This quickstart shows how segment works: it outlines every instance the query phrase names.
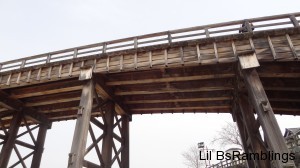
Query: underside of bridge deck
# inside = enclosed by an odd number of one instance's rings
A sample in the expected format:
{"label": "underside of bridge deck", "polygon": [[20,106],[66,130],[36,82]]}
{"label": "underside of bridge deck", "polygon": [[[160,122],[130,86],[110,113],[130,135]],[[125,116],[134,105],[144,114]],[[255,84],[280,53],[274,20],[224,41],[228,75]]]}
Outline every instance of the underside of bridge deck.
{"label": "underside of bridge deck", "polygon": [[[20,160],[14,165],[22,164],[26,168],[24,160],[32,156],[32,167],[39,167],[42,151],[47,129],[51,127],[52,122],[64,120],[77,119],[71,151],[69,155],[68,167],[72,168],[85,166],[109,168],[115,161],[123,168],[129,168],[129,123],[132,115],[140,114],[173,113],[231,113],[240,130],[245,152],[273,151],[279,153],[289,152],[285,144],[277,123],[274,114],[291,115],[300,115],[300,42],[299,13],[272,17],[267,17],[226,23],[158,33],[79,47],[11,61],[0,63],[0,128],[3,132],[0,136],[3,145],[0,155],[0,167],[7,167],[11,151],[15,150]],[[248,162],[249,167],[282,167],[287,166],[294,167],[293,161],[284,164],[276,160],[268,162],[262,161]],[[99,164],[92,163],[84,158],[91,149],[95,149],[99,160]],[[254,28],[267,27],[289,23],[292,27],[253,31]],[[290,21],[263,25],[251,23],[284,18]],[[19,154],[16,144],[34,150],[24,157]],[[17,139],[29,133],[34,145],[23,142]],[[86,139],[89,132],[93,142],[87,149]],[[25,126],[28,130],[18,135],[19,126]],[[227,26],[235,26],[235,28],[227,28],[223,30],[208,30],[212,28],[223,28]],[[102,134],[97,138],[94,133],[96,128],[101,130]],[[259,132],[259,126],[264,130],[264,142]],[[35,138],[32,131],[39,127],[39,132]],[[216,33],[230,33],[225,35],[210,37]],[[133,48],[125,48],[132,45],[133,43]],[[102,142],[102,147],[97,146]],[[187,32],[191,34],[182,35]]]}
{"label": "underside of bridge deck", "polygon": [[[237,62],[231,63],[209,65],[187,66],[139,71],[107,74],[95,74],[96,91],[101,97],[105,91],[107,96],[102,99],[113,99],[124,108],[128,114],[180,113],[232,113],[233,98],[235,87],[239,73]],[[23,103],[25,107],[32,108],[39,112],[44,114],[52,121],[67,120],[76,118],[81,92],[84,82],[78,80],[78,77],[69,79],[22,87],[2,90],[3,94],[1,99],[9,98]],[[275,113],[277,114],[300,115],[300,66],[299,62],[267,62],[262,64],[257,70]],[[3,115],[7,114],[13,110],[9,107],[3,106],[0,110]],[[12,117],[9,116],[2,118],[7,128]],[[93,109],[92,115],[96,116],[100,115],[99,111]],[[244,85],[242,80],[239,85]],[[10,106],[15,106],[15,103]]]}

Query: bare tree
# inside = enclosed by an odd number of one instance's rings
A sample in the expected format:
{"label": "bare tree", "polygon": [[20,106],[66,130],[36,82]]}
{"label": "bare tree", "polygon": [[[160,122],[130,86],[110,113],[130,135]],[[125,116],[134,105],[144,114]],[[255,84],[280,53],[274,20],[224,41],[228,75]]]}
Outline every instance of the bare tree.
{"label": "bare tree", "polygon": [[182,153],[182,155],[184,159],[184,164],[190,168],[200,168],[201,165],[205,165],[204,164],[200,159],[199,154],[199,150],[197,146],[191,146],[188,150]]}
{"label": "bare tree", "polygon": [[240,147],[242,150],[243,146],[242,145],[240,136],[238,128],[236,124],[235,123],[231,123],[227,122],[227,124],[220,129],[222,130],[218,131],[218,133],[214,138],[211,143],[215,143],[217,142],[222,146],[232,145],[236,145]]}

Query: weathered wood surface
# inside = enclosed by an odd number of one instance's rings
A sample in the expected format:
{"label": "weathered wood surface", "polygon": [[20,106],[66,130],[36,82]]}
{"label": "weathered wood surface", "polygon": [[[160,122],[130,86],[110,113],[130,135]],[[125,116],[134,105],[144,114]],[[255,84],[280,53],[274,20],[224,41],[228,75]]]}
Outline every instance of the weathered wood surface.
{"label": "weathered wood surface", "polygon": [[[214,42],[218,38],[209,38],[212,40],[205,42],[209,39],[196,40],[176,43],[172,45],[163,45],[141,48],[141,51],[137,50],[133,51],[126,50],[127,53],[120,54],[120,52],[116,53],[98,55],[98,54],[91,56],[78,58],[51,63],[10,71],[0,73],[0,85],[1,89],[17,87],[50,82],[60,80],[78,77],[82,66],[94,66],[93,73],[117,73],[129,71],[139,71],[144,70],[159,69],[167,67],[194,66],[209,64],[225,63],[238,61],[235,55],[249,51],[254,50],[258,59],[260,62],[273,61],[296,61],[300,54],[300,29],[296,28],[290,28],[288,29],[279,31],[276,35],[264,35],[271,33],[267,31],[256,35],[254,34],[260,32],[254,32],[253,38],[253,47],[249,38],[243,34],[237,34],[235,36],[243,39],[234,39],[234,36],[230,36],[221,41]],[[271,48],[268,39],[272,39],[272,46]],[[116,85],[113,83],[108,83],[108,85]],[[172,81],[177,79],[168,79]],[[186,80],[184,78],[180,80]]]}
{"label": "weathered wood surface", "polygon": [[[245,28],[240,27],[245,20],[211,25],[209,29],[204,26],[158,33],[85,46],[53,52],[42,55],[0,63],[2,67],[0,74],[0,88],[4,94],[0,94],[0,115],[3,115],[4,127],[8,127],[11,119],[10,113],[18,106],[9,100],[20,100],[24,106],[32,108],[46,116],[52,121],[75,119],[77,115],[81,91],[85,82],[77,80],[82,69],[92,66],[96,92],[101,99],[115,101],[115,111],[120,115],[164,113],[212,112],[223,113],[232,113],[232,104],[235,88],[233,82],[237,73],[234,67],[238,64],[238,55],[255,52],[260,65],[257,69],[260,78],[275,114],[300,115],[300,64],[298,59],[300,55],[300,29],[293,15],[299,18],[300,12],[292,15],[258,18],[250,20],[255,28],[252,32],[238,33]],[[257,22],[275,20],[283,17],[290,26],[285,24],[280,28],[268,29],[274,26],[279,26],[281,22],[260,24]],[[95,107],[98,105],[94,102],[91,116],[100,116],[101,114]],[[22,68],[13,68],[9,70],[8,64],[18,66],[19,62]],[[36,59],[42,59],[40,64],[28,64]],[[236,25],[236,28],[217,29],[217,28]],[[167,43],[157,43],[161,37]],[[228,32],[232,34],[222,34],[217,36],[213,34]],[[209,30],[204,32],[196,32],[203,29]],[[199,38],[199,33],[206,37]],[[125,48],[132,44],[133,48]],[[120,45],[124,46],[116,51]],[[30,123],[36,123],[33,119]]]}
{"label": "weathered wood surface", "polygon": [[[103,42],[89,45],[66,49],[62,50],[38,55],[4,62],[0,64],[0,70],[4,71],[32,66],[47,63],[55,62],[67,59],[83,57],[97,53],[104,53],[104,54],[122,50],[131,49],[137,49],[141,47],[147,46],[151,46],[157,44],[166,44],[170,45],[174,42],[182,41],[186,41],[192,39],[206,38],[220,36],[235,34],[238,32],[243,33],[247,32],[252,33],[257,30],[264,30],[277,29],[281,27],[299,27],[299,21],[297,20],[300,15],[300,13],[288,13],[290,14],[285,14],[241,20],[234,21],[187,28],[175,30],[161,32],[126,38]],[[216,56],[218,57],[217,44],[213,43]]]}

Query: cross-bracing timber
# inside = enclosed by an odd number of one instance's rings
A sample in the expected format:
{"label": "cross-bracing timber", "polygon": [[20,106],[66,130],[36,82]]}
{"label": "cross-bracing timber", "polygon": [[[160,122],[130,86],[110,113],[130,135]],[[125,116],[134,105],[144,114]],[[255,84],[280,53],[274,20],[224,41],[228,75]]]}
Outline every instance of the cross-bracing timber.
{"label": "cross-bracing timber", "polygon": [[[129,123],[132,114],[173,113],[204,112],[232,113],[241,133],[245,151],[267,151],[286,152],[286,147],[282,140],[274,114],[300,115],[300,68],[298,59],[300,54],[300,34],[299,21],[300,13],[287,14],[222,23],[156,33],[105,42],[62,50],[0,63],[0,107],[1,129],[5,131],[0,136],[3,141],[5,153],[15,151],[20,161],[13,165],[21,164],[25,168],[24,160],[33,155],[32,167],[38,167],[47,130],[53,121],[77,119],[77,125],[68,163],[69,167],[85,166],[90,167],[109,167],[114,163],[124,168],[129,167]],[[26,133],[31,134],[33,124],[37,124],[40,129],[37,139],[32,138],[38,147],[16,139],[25,133],[18,134],[19,127],[23,125],[27,128]],[[20,156],[15,144],[36,149],[25,157]],[[283,166],[280,162],[249,162],[249,166],[266,167],[270,165]],[[96,150],[100,163],[93,163],[87,160],[86,156],[92,149]],[[0,156],[0,164],[5,167],[10,157],[2,152]],[[253,136],[261,125],[267,139],[263,142],[259,134]],[[89,131],[93,143],[86,148],[86,138]],[[100,137],[96,137],[94,133],[96,128],[102,130]],[[250,113],[254,111],[259,115],[257,119]],[[250,120],[257,124],[248,125]],[[241,80],[236,80],[236,76],[240,76]],[[252,78],[256,83],[249,82]],[[261,97],[256,101],[255,96]],[[115,133],[116,128],[120,133]],[[101,142],[103,147],[98,147]],[[241,91],[237,85],[241,85]],[[261,90],[255,90],[259,86]],[[293,166],[292,162],[287,163]],[[236,68],[241,65],[241,69]]]}

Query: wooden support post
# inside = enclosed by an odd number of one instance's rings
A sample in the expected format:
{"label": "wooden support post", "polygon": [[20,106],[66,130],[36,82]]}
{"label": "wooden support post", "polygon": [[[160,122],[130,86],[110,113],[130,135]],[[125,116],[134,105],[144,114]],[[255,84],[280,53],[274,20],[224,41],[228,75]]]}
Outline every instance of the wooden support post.
{"label": "wooden support post", "polygon": [[[252,152],[249,148],[247,142],[248,135],[246,130],[245,127],[244,123],[241,117],[242,116],[236,116],[235,119],[236,117],[236,122],[239,130],[240,136],[242,143],[245,153],[249,153]],[[250,168],[254,167],[254,161],[252,160],[247,160],[248,167]]]}
{"label": "wooden support post", "polygon": [[14,148],[16,139],[19,129],[23,117],[23,113],[21,112],[16,112],[13,117],[11,124],[10,124],[11,126],[8,132],[8,136],[7,140],[3,146],[0,155],[0,167],[2,168],[6,168],[8,165],[9,161],[13,148]]}
{"label": "wooden support post", "polygon": [[121,168],[129,168],[129,117],[127,116],[123,116],[122,119],[122,134],[121,132],[123,141],[122,147],[123,145],[123,151],[121,153]]}
{"label": "wooden support post", "polygon": [[36,144],[36,148],[33,155],[31,166],[31,168],[39,168],[40,166],[42,156],[44,149],[44,145],[46,137],[47,129],[48,129],[48,125],[46,124],[40,124],[39,132],[38,132]]}
{"label": "wooden support post", "polygon": [[[283,154],[284,153],[289,153],[289,151],[286,145],[278,124],[275,117],[274,113],[264,89],[257,72],[256,69],[251,68],[249,69],[243,69],[242,72],[251,102],[257,114],[265,136],[266,136],[266,141],[272,152],[277,153]],[[290,160],[289,159],[287,163],[283,163],[282,160],[276,159],[278,160],[273,160],[273,165],[277,167],[284,167],[288,166],[295,167],[294,161]]]}
{"label": "wooden support post", "polygon": [[105,135],[103,139],[102,150],[102,155],[104,163],[104,168],[111,168],[112,153],[113,145],[113,137],[114,121],[114,117],[115,113],[114,109],[115,109],[114,103],[110,101],[111,102],[108,102],[104,108],[104,117],[106,124],[106,128],[104,131]]}
{"label": "wooden support post", "polygon": [[86,144],[89,126],[89,124],[91,116],[92,107],[93,103],[94,91],[94,85],[92,80],[89,80],[83,87],[80,102],[80,107],[79,105],[77,120],[74,133],[72,145],[70,154],[69,155],[68,168],[81,168],[83,165],[83,159],[85,154]]}
{"label": "wooden support post", "polygon": [[[250,145],[246,147],[251,149],[250,150],[249,152],[255,153],[259,153],[264,152],[262,153],[267,153],[267,151],[265,147],[261,142],[262,142],[260,133],[258,129],[255,124],[257,122],[254,115],[253,110],[248,100],[245,96],[239,96],[239,112],[242,118],[243,118],[242,122],[243,122],[246,132],[246,133],[248,136],[248,140],[251,143],[246,145]],[[268,160],[256,159],[255,162],[256,167],[261,168],[269,168],[270,166],[270,164]],[[248,165],[250,167],[254,167],[254,165],[252,166],[249,165],[249,162]]]}

